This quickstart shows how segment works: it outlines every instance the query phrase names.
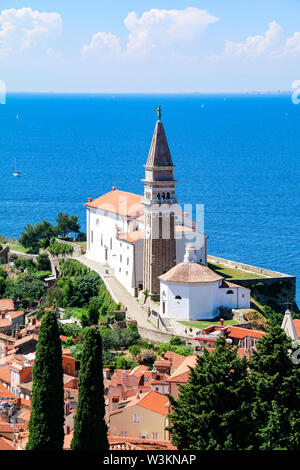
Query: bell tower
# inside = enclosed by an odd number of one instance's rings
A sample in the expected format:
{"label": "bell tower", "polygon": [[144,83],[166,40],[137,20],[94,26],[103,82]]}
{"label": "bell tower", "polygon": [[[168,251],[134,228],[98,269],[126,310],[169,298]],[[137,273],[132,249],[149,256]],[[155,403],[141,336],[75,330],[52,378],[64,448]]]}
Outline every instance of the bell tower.
{"label": "bell tower", "polygon": [[145,177],[142,181],[144,184],[144,197],[142,201],[144,207],[145,227],[144,248],[143,271],[143,288],[148,291],[151,298],[155,299],[159,298],[160,292],[160,283],[158,277],[176,265],[175,215],[175,208],[178,203],[175,195],[175,191],[174,168],[163,125],[161,121],[161,108],[157,106],[156,111],[158,116],[146,165],[145,165]]}

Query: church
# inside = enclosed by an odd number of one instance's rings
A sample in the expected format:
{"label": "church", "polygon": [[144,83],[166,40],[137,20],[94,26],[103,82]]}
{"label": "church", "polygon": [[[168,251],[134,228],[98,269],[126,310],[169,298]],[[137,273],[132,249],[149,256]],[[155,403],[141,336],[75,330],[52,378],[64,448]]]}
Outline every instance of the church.
{"label": "church", "polygon": [[[87,220],[87,258],[112,267],[115,276],[131,295],[138,297],[140,291],[145,292],[154,300],[160,301],[161,315],[170,318],[191,319],[216,318],[218,308],[226,303],[231,307],[250,306],[250,290],[233,285],[226,290],[234,293],[223,299],[226,281],[207,267],[207,235],[198,231],[197,222],[191,219],[190,214],[181,209],[177,200],[175,190],[174,166],[161,118],[161,111],[159,106],[157,112],[158,116],[147,160],[145,165],[144,195],[121,191],[114,186],[111,191],[95,199],[90,198],[85,204]],[[192,270],[196,267],[192,283],[186,275],[177,275],[185,265],[193,265]]]}

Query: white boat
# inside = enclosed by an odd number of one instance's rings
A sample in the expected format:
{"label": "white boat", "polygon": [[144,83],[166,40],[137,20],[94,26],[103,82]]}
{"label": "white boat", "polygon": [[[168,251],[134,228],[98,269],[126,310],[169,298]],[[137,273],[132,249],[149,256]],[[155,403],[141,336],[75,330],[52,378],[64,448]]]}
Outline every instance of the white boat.
{"label": "white boat", "polygon": [[16,170],[16,158],[14,161],[14,169],[13,176],[16,177],[20,177],[21,175],[21,173],[17,171]]}

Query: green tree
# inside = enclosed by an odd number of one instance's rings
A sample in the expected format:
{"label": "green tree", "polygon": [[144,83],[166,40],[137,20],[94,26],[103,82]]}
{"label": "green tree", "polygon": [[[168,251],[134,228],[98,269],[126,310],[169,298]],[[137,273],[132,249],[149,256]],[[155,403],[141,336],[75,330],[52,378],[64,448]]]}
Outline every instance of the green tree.
{"label": "green tree", "polygon": [[188,382],[185,386],[179,386],[179,396],[177,400],[169,396],[173,412],[169,416],[170,425],[169,429],[172,441],[181,450],[234,450],[249,449],[251,445],[251,438],[252,423],[249,418],[251,402],[251,390],[247,376],[247,361],[239,359],[236,349],[227,344],[224,338],[220,338],[217,342],[214,350],[211,354],[205,349],[202,355],[198,356],[195,368],[191,370]]}
{"label": "green tree", "polygon": [[81,359],[79,378],[79,386],[78,404],[76,416],[72,443],[71,446],[72,450],[108,450],[107,429],[104,417],[105,413],[102,361],[102,343],[101,336],[97,328],[92,327],[86,332],[85,336]]}
{"label": "green tree", "polygon": [[36,261],[37,265],[37,269],[41,271],[46,271],[51,270],[51,266],[50,261],[48,254],[44,253],[38,255]]}
{"label": "green tree", "polygon": [[64,438],[64,400],[63,381],[62,352],[56,315],[52,310],[43,315],[39,336],[39,340],[37,345],[36,354],[33,370],[33,382],[31,412],[29,423],[29,438],[26,450],[62,450]]}
{"label": "green tree", "polygon": [[92,297],[90,300],[88,307],[88,316],[90,325],[95,325],[98,323],[99,313],[100,302],[98,301],[101,300],[97,297]]}
{"label": "green tree", "polygon": [[253,410],[252,414],[256,424],[256,431],[254,441],[255,448],[262,450],[270,450],[279,449],[296,450],[300,444],[300,372],[299,365],[293,363],[291,355],[292,347],[292,341],[279,326],[275,326],[259,340],[251,358],[249,362],[250,368],[250,378],[254,392]]}
{"label": "green tree", "polygon": [[78,222],[78,217],[74,215],[70,217],[67,213],[65,213],[59,212],[58,216],[56,218],[57,225],[56,230],[56,234],[60,236],[64,237],[71,232],[78,233],[79,233],[80,229],[80,225]]}

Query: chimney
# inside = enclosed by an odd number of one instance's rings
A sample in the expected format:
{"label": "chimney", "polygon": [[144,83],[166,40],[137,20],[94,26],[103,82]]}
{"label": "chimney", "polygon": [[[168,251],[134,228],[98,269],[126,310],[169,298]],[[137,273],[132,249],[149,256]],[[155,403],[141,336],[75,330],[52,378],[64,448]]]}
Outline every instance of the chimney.
{"label": "chimney", "polygon": [[125,385],[125,381],[127,374],[126,370],[122,370],[122,385]]}
{"label": "chimney", "polygon": [[162,358],[163,360],[165,356],[165,352],[162,352],[161,356]]}
{"label": "chimney", "polygon": [[117,384],[117,372],[115,372],[113,378],[113,384],[116,388]]}
{"label": "chimney", "polygon": [[93,200],[93,198],[89,197],[88,200],[88,202],[92,202]]}
{"label": "chimney", "polygon": [[139,391],[136,395],[136,399],[140,399]]}
{"label": "chimney", "polygon": [[220,323],[222,327],[224,324],[224,319],[222,318],[220,318]]}

